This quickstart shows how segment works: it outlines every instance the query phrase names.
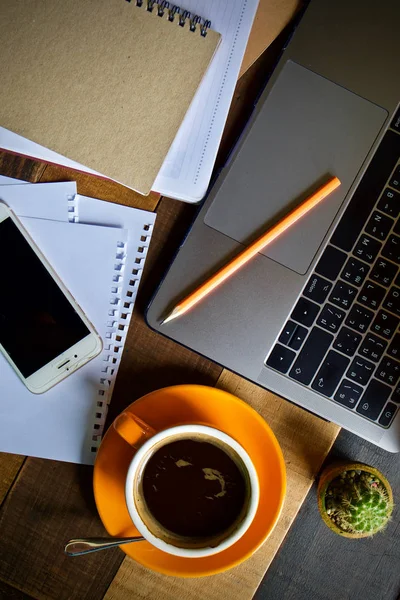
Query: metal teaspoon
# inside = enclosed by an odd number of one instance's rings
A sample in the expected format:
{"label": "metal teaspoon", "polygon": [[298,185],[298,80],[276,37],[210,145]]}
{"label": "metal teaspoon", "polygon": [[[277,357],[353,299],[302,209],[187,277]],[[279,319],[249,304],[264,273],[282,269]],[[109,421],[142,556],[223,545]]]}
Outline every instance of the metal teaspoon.
{"label": "metal teaspoon", "polygon": [[65,545],[64,552],[69,556],[77,556],[115,547],[121,545],[135,542],[139,542],[145,539],[141,536],[135,536],[137,537],[123,538],[104,537],[92,538],[72,539]]}

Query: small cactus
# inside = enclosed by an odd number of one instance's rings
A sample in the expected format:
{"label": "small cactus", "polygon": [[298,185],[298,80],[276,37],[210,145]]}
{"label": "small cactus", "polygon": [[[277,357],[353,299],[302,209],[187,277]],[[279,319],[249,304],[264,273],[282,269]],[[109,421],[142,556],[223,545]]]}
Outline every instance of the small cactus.
{"label": "small cactus", "polygon": [[392,493],[388,482],[378,471],[365,465],[357,464],[331,470],[330,477],[321,477],[319,489],[319,498],[320,510],[325,522],[336,532],[347,537],[364,537],[371,536],[384,529],[389,520],[393,507]]}

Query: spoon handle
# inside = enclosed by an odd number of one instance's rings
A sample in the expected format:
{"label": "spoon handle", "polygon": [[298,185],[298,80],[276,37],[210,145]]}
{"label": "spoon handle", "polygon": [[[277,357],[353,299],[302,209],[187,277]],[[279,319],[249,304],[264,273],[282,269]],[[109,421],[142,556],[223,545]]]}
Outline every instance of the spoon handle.
{"label": "spoon handle", "polygon": [[127,538],[114,538],[106,537],[74,539],[70,540],[66,545],[64,551],[69,556],[77,556],[115,547],[124,544],[136,542],[145,540],[140,535],[135,537]]}

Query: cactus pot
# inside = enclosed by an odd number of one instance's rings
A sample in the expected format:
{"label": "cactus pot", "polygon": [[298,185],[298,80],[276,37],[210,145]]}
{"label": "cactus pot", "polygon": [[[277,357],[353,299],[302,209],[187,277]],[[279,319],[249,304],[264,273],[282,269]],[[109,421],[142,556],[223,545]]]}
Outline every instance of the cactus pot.
{"label": "cactus pot", "polygon": [[323,520],[331,530],[341,536],[354,539],[359,538],[370,537],[383,530],[390,519],[393,507],[393,497],[391,487],[389,483],[382,473],[373,467],[360,463],[343,463],[327,467],[320,476],[318,488],[318,507]]}

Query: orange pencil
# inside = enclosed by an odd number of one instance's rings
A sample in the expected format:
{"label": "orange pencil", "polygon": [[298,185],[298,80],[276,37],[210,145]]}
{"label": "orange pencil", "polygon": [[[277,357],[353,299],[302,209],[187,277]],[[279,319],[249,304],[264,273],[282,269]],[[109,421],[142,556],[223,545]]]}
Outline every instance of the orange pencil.
{"label": "orange pencil", "polygon": [[249,261],[256,255],[317,205],[340,185],[340,181],[337,177],[333,177],[309,197],[299,206],[266,232],[226,265],[219,270],[187,297],[177,304],[161,324],[164,324],[182,315],[199,302]]}

